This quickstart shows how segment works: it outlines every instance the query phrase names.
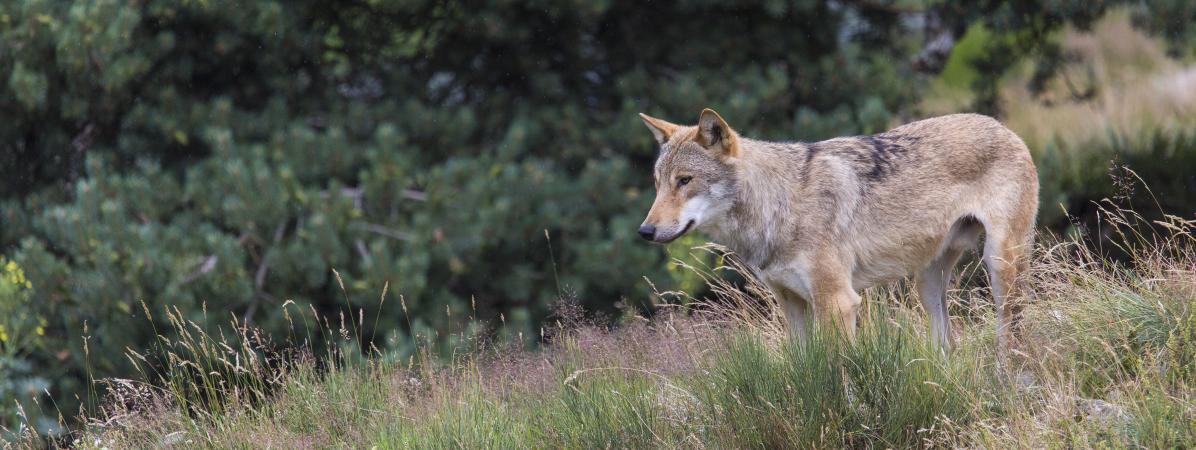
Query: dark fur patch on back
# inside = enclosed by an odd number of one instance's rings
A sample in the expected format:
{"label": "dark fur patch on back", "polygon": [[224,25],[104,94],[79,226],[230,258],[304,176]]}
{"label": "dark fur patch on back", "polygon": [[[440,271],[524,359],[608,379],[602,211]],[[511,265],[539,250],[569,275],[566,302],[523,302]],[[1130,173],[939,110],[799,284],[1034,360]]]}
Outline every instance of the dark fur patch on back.
{"label": "dark fur patch on back", "polygon": [[821,148],[820,144],[816,142],[812,143],[807,143],[804,145],[806,149],[805,160],[807,166],[809,165],[816,153],[820,152]]}
{"label": "dark fur patch on back", "polygon": [[809,181],[809,174],[815,154],[822,150],[819,143],[805,143],[801,146],[805,149],[804,161],[800,169],[803,182]]}
{"label": "dark fur patch on back", "polygon": [[862,165],[858,170],[861,176],[870,181],[880,181],[887,177],[897,170],[901,159],[905,157],[911,145],[916,144],[917,138],[905,135],[898,135],[887,133],[860,137],[861,142],[865,145],[867,153],[866,164]]}

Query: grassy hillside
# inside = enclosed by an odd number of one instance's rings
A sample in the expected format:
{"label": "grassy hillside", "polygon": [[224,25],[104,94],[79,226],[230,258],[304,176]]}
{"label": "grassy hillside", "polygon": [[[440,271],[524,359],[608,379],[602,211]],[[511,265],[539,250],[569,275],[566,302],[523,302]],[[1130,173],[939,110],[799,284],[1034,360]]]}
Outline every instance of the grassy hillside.
{"label": "grassy hillside", "polygon": [[[274,447],[437,448],[597,448],[618,447],[715,448],[968,446],[973,447],[1172,447],[1196,444],[1196,223],[1177,219],[1149,225],[1130,212],[1105,209],[1106,227],[1133,258],[1117,263],[1103,259],[1081,240],[1042,237],[1031,273],[1023,280],[1030,293],[1019,339],[1003,371],[993,352],[993,315],[984,290],[964,285],[952,292],[956,348],[945,356],[928,346],[927,328],[911,292],[902,286],[869,292],[859,340],[853,346],[834,336],[819,335],[804,345],[784,338],[775,303],[753,282],[739,288],[713,277],[736,266],[688,267],[711,280],[714,295],[690,309],[663,313],[650,320],[628,314],[615,329],[600,328],[567,302],[559,309],[557,325],[542,332],[548,345],[540,351],[523,351],[517,343],[463,342],[461,355],[448,364],[432,358],[397,361],[335,349],[287,353],[237,322],[220,333],[205,333],[183,317],[171,317],[174,329],[161,331],[161,348],[148,354],[130,353],[149,381],[112,380],[114,394],[73,441],[81,447],[129,448],[163,446],[226,448]],[[362,317],[315,317],[289,305],[298,343],[312,333],[331,333],[350,345]]]}

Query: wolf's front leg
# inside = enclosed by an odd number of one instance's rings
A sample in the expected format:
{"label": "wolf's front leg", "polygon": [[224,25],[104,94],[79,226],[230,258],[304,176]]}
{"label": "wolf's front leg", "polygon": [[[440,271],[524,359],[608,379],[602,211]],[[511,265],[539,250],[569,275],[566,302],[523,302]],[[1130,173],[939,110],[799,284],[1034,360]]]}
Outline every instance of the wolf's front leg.
{"label": "wolf's front leg", "polygon": [[805,299],[791,292],[786,291],[782,291],[778,298],[785,316],[787,329],[791,338],[795,338],[800,343],[805,344],[808,338],[807,319],[807,313],[809,306]]}
{"label": "wolf's front leg", "polygon": [[814,306],[818,321],[818,326],[839,326],[841,331],[854,343],[859,307],[862,301],[860,296],[851,288],[849,280],[844,276],[831,276],[822,278],[815,282]]}

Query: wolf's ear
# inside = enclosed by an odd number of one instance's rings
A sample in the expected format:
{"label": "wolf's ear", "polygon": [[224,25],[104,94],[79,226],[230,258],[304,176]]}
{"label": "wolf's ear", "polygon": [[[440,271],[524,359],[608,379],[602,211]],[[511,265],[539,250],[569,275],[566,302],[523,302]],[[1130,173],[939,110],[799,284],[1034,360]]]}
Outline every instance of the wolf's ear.
{"label": "wolf's ear", "polygon": [[698,123],[699,131],[697,137],[697,142],[704,147],[720,150],[723,156],[738,157],[739,153],[738,138],[736,134],[719,114],[710,108],[702,110]]}
{"label": "wolf's ear", "polygon": [[650,129],[658,143],[662,145],[668,142],[673,133],[679,128],[679,125],[673,124],[663,120],[652,117],[642,113],[638,114],[649,129]]}

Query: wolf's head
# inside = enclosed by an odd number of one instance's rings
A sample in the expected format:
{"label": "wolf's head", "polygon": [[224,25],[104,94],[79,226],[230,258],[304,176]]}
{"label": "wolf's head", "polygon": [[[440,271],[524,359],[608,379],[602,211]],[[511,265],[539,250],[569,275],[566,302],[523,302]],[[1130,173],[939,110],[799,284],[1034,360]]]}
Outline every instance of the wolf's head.
{"label": "wolf's head", "polygon": [[732,166],[740,155],[739,137],[715,111],[706,108],[701,114],[697,126],[681,126],[645,115],[639,114],[662,148],[654,169],[656,197],[647,217],[638,230],[644,239],[665,244],[704,224],[720,221],[731,207],[738,188]]}

